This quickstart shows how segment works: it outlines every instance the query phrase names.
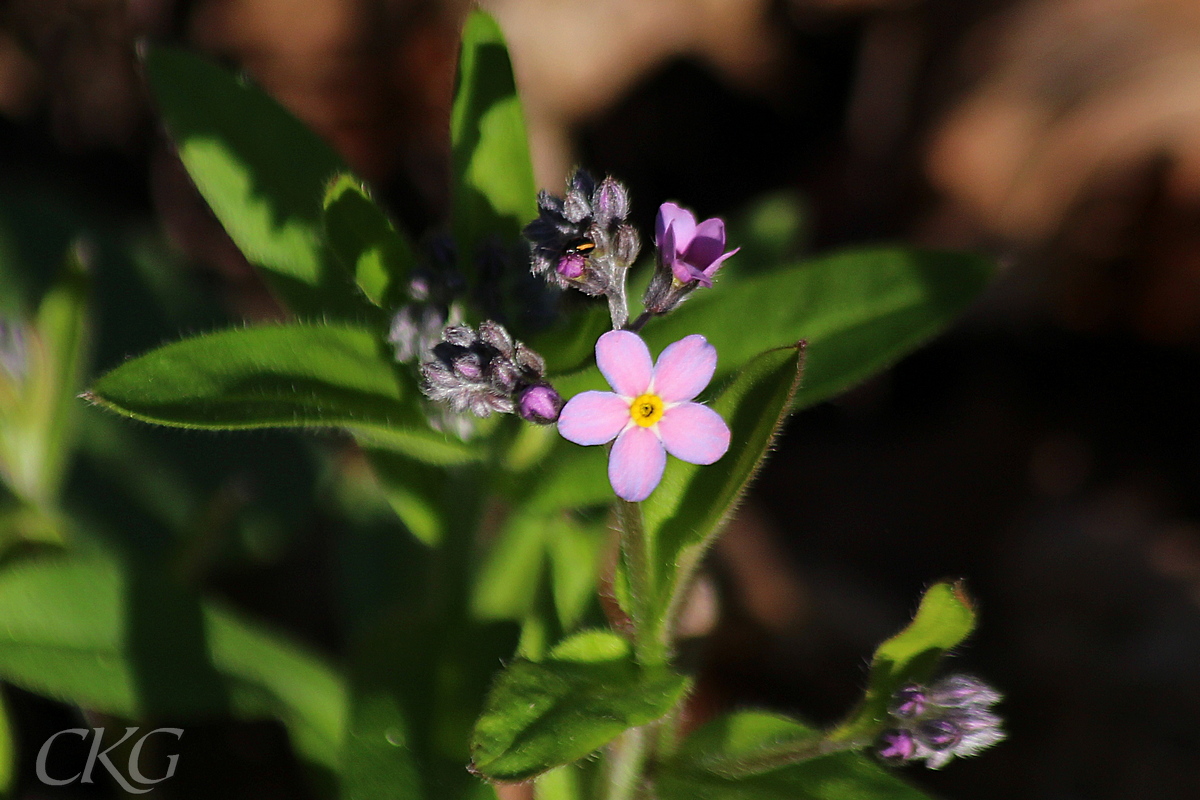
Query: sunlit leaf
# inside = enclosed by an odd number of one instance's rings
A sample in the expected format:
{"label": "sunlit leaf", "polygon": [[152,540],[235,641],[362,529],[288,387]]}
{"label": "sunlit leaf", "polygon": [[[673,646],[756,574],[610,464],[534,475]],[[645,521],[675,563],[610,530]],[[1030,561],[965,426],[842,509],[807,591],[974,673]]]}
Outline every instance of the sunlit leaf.
{"label": "sunlit leaf", "polygon": [[855,739],[878,729],[888,717],[887,710],[891,695],[908,683],[923,683],[929,680],[942,657],[968,637],[975,627],[975,612],[962,582],[939,582],[927,590],[911,623],[902,631],[879,646],[872,659],[868,689],[860,706],[833,736],[840,739]]}
{"label": "sunlit leaf", "polygon": [[395,228],[379,206],[373,201],[361,183],[351,175],[343,173],[337,176],[327,190],[324,201],[324,224],[330,247],[345,269],[353,275],[359,287],[371,302],[388,312],[397,308],[403,300],[407,281],[416,260],[406,236]]}
{"label": "sunlit leaf", "polygon": [[199,57],[178,49],[156,45],[144,56],[149,85],[182,161],[194,183],[237,246],[251,263],[265,270],[273,286],[294,311],[306,315],[360,317],[364,310],[352,281],[323,245],[322,202],[329,181],[347,168],[330,147],[258,87]]}
{"label": "sunlit leaf", "polygon": [[464,27],[451,122],[451,138],[454,173],[454,228],[461,263],[468,269],[484,245],[510,249],[518,242],[521,228],[537,215],[536,195],[524,118],[513,77],[510,59],[500,28],[488,13],[473,9]]}

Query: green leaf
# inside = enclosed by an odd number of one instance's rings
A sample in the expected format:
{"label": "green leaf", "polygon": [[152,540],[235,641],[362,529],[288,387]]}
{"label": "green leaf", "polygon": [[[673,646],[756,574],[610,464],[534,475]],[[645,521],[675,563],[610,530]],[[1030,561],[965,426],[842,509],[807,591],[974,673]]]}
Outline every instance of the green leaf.
{"label": "green leaf", "polygon": [[470,268],[480,249],[494,239],[503,247],[509,247],[519,240],[521,228],[537,215],[536,195],[525,124],[508,53],[501,30],[491,15],[475,9],[469,16],[464,27],[451,120],[451,138],[454,175],[454,230],[464,271],[470,274]]}
{"label": "green leaf", "polygon": [[262,90],[216,66],[184,51],[166,47],[152,47],[144,58],[149,84],[181,158],[194,183],[237,246],[252,264],[266,270],[273,287],[296,312],[306,315],[360,317],[364,310],[353,284],[323,245],[322,200],[331,178],[347,169],[332,149]]}
{"label": "green leaf", "polygon": [[333,671],[313,655],[215,605],[202,602],[170,585],[159,569],[135,570],[103,557],[51,558],[19,562],[0,573],[0,677],[23,688],[99,711],[131,718],[167,715],[206,718],[230,713],[249,718],[275,717],[286,723],[297,751],[313,762],[335,770],[344,730],[345,690]]}
{"label": "green leaf", "polygon": [[547,770],[583,758],[632,727],[642,726],[663,716],[680,701],[689,686],[687,680],[663,667],[643,668],[636,664],[627,641],[607,631],[586,631],[561,642],[544,662],[516,661],[496,679],[484,711],[477,724],[472,748],[473,768],[488,779],[506,781],[525,780]]}
{"label": "green leaf", "polygon": [[9,797],[12,790],[17,767],[16,758],[16,744],[7,704],[0,695],[0,797]]}
{"label": "green leaf", "polygon": [[830,753],[755,774],[745,774],[741,765],[780,748],[800,746],[819,739],[819,733],[793,720],[760,712],[740,712],[722,717],[706,725],[687,739],[677,756],[664,766],[657,782],[657,796],[663,800],[926,800],[926,796],[861,755],[851,752]]}
{"label": "green leaf", "polygon": [[835,395],[892,363],[951,323],[984,288],[993,271],[989,262],[975,255],[892,248],[867,248],[828,255],[790,268],[739,281],[726,289],[697,290],[679,310],[646,326],[645,338],[654,352],[693,332],[703,334],[717,348],[719,359],[717,378],[727,375],[760,351],[806,339],[808,348],[804,387],[797,393],[794,408],[805,407]]}
{"label": "green leaf", "polygon": [[887,708],[892,695],[907,683],[924,683],[931,678],[938,663],[945,654],[968,637],[975,625],[975,611],[961,581],[937,583],[927,590],[911,623],[902,631],[878,647],[872,660],[868,688],[860,707],[832,736],[837,739],[848,740],[860,738],[876,732],[888,719]]}
{"label": "green leaf", "polygon": [[666,616],[677,612],[688,582],[709,544],[714,540],[756,473],[786,417],[803,369],[804,350],[797,346],[769,351],[750,361],[722,390],[710,406],[726,420],[731,432],[730,450],[714,465],[698,466],[670,458],[660,486],[641,504],[646,543],[648,548],[649,584],[655,593],[650,614],[664,615],[662,625],[672,621]]}
{"label": "green leaf", "polygon": [[362,183],[350,174],[342,173],[330,184],[324,199],[324,223],[329,245],[344,268],[355,277],[357,284],[370,301],[384,310],[393,310],[404,301],[407,280],[417,261],[407,238],[395,228],[380,207],[371,199]]}

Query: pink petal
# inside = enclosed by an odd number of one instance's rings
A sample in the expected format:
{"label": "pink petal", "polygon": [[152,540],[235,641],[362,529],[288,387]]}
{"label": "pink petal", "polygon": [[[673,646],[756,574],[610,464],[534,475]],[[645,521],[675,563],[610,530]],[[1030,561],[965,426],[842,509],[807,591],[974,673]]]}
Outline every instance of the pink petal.
{"label": "pink petal", "polygon": [[731,251],[722,255],[713,261],[709,266],[704,269],[704,273],[711,286],[711,279],[715,274],[723,263],[730,257],[736,254],[742,248],[738,247]]}
{"label": "pink petal", "polygon": [[665,466],[666,454],[658,437],[650,428],[632,425],[619,435],[613,446],[609,457],[608,472],[611,485],[618,496],[630,502],[639,502],[647,498],[661,480]]}
{"label": "pink petal", "polygon": [[629,404],[613,393],[597,391],[587,391],[573,397],[562,409],[557,423],[559,432],[564,438],[581,445],[594,445],[606,443],[614,438],[631,419]]}
{"label": "pink petal", "polygon": [[704,221],[697,226],[694,237],[686,249],[686,260],[692,264],[703,270],[722,254],[725,244],[725,235],[724,222],[719,218],[711,218]]}
{"label": "pink petal", "polygon": [[618,330],[605,333],[597,340],[596,353],[598,367],[616,393],[628,397],[635,397],[644,394],[653,376],[653,365],[649,351],[643,340],[637,334],[627,331]]}
{"label": "pink petal", "polygon": [[662,204],[656,219],[656,242],[661,250],[667,228],[672,227],[674,231],[674,247],[678,252],[686,249],[696,232],[696,223],[694,215],[689,211],[673,203],[668,202]]}
{"label": "pink petal", "polygon": [[695,464],[712,464],[727,452],[730,442],[730,431],[721,416],[707,406],[695,403],[684,403],[666,410],[657,426],[666,450],[680,460]]}
{"label": "pink petal", "polygon": [[717,351],[702,335],[693,334],[671,344],[662,351],[654,369],[654,393],[668,403],[677,403],[692,400],[707,386],[714,374],[717,362]]}

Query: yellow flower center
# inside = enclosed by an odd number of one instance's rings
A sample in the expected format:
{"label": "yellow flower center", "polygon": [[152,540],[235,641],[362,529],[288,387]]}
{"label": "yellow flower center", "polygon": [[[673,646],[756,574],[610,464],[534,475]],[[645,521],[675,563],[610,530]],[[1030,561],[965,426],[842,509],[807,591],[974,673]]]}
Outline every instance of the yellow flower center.
{"label": "yellow flower center", "polygon": [[634,399],[630,408],[630,415],[636,424],[643,427],[649,427],[657,423],[663,417],[665,406],[661,398],[653,394],[644,394]]}

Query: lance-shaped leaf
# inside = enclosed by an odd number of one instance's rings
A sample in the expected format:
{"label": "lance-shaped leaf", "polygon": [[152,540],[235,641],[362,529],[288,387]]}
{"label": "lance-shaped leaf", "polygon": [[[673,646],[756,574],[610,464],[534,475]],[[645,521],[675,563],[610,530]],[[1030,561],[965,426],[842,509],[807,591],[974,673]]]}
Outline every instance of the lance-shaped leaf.
{"label": "lance-shaped leaf", "polygon": [[804,354],[802,345],[769,351],[750,361],[726,386],[711,405],[724,418],[732,431],[729,451],[713,466],[698,466],[670,458],[661,483],[642,505],[651,589],[655,594],[651,613],[670,615],[679,609],[671,607],[682,601],[684,585],[758,470],[785,418],[800,381]]}
{"label": "lance-shaped leaf", "polygon": [[939,661],[947,652],[961,643],[972,631],[975,625],[975,613],[961,581],[937,583],[927,590],[911,623],[902,631],[879,646],[872,659],[868,688],[861,704],[846,722],[835,731],[832,737],[839,740],[852,740],[873,735],[888,718],[887,708],[892,695],[906,684],[927,682],[932,676]]}
{"label": "lance-shaped leaf", "polygon": [[150,86],[182,162],[198,189],[236,245],[251,263],[265,270],[272,285],[295,312],[307,315],[361,316],[362,305],[352,282],[323,245],[322,200],[331,178],[347,168],[330,147],[263,91],[217,66],[184,51],[166,47],[152,47],[144,58]]}
{"label": "lance-shaped leaf", "polygon": [[419,410],[416,386],[397,371],[383,345],[369,330],[345,325],[312,325],[296,323],[224,330],[171,343],[118,366],[97,381],[87,398],[108,408],[144,421],[181,427],[217,429],[276,427],[344,427],[380,446],[398,450],[433,463],[456,463],[477,457],[473,450],[458,440],[430,429]]}
{"label": "lance-shaped leaf", "polygon": [[760,351],[802,340],[809,342],[804,387],[795,398],[795,408],[808,406],[832,396],[884,368],[947,326],[981,293],[993,271],[989,262],[974,255],[891,248],[869,248],[842,252],[734,283],[728,290],[698,290],[678,311],[646,327],[645,338],[654,351],[691,333],[703,333],[720,355],[717,377],[728,374]]}
{"label": "lance-shaped leaf", "polygon": [[[662,800],[926,800],[926,796],[858,753],[845,751],[820,754],[820,733],[794,720],[761,712],[740,712],[716,719],[688,737],[678,754],[661,769],[656,785],[657,795]],[[811,745],[810,757],[797,763],[781,763],[769,769],[747,772],[746,765],[761,762],[788,747],[800,754]]]}
{"label": "lance-shaped leaf", "polygon": [[506,781],[522,780],[586,756],[617,737],[628,728],[640,726],[660,718],[677,704],[687,690],[688,681],[664,667],[645,668],[636,664],[627,641],[607,631],[586,631],[561,642],[544,662],[517,661],[504,670],[496,680],[475,731],[472,749],[473,768],[488,779]]}
{"label": "lance-shaped leaf", "polygon": [[403,301],[405,286],[415,262],[415,257],[406,236],[395,228],[380,207],[372,200],[359,180],[343,172],[337,176],[329,186],[324,199],[324,225],[330,247],[344,268],[353,275],[359,287],[371,302],[386,310],[394,309]]}
{"label": "lance-shaped leaf", "polygon": [[461,263],[467,270],[482,248],[492,242],[509,249],[518,241],[522,227],[537,215],[536,196],[525,123],[504,38],[494,19],[482,10],[471,11],[464,27],[451,120],[451,138],[454,175],[454,231]]}
{"label": "lance-shaped leaf", "polygon": [[345,688],[328,666],[296,646],[170,584],[160,568],[136,569],[105,558],[72,559],[47,558],[9,566],[0,576],[0,677],[11,683],[48,696],[126,718],[176,716],[201,719],[230,713],[249,718],[278,718],[287,725],[296,749],[312,762],[335,770],[344,730]]}

